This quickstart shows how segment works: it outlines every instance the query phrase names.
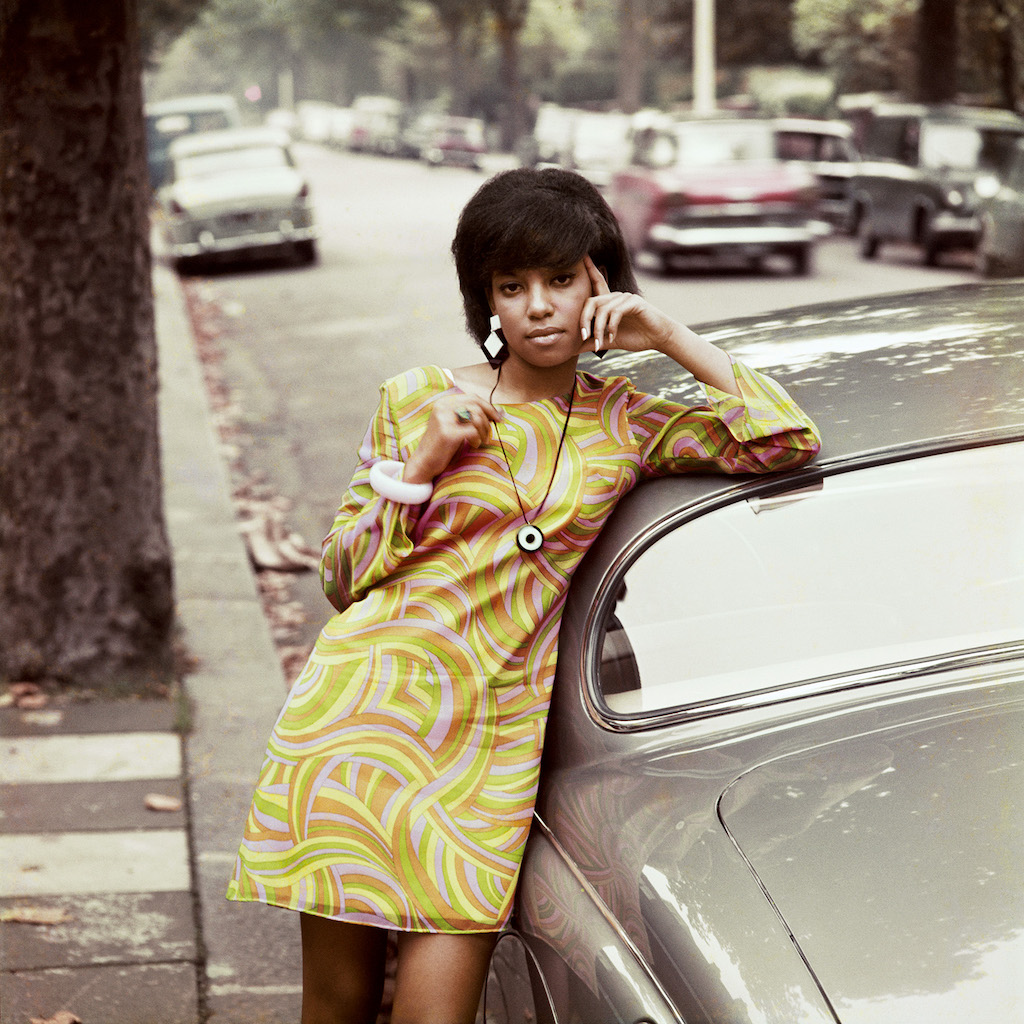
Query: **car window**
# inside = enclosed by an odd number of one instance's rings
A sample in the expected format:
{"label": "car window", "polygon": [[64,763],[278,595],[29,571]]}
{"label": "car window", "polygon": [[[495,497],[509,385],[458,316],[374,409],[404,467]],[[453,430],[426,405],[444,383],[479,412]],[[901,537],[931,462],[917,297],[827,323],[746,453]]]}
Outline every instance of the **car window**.
{"label": "car window", "polygon": [[178,158],[175,162],[175,175],[176,179],[206,177],[249,169],[263,169],[289,166],[290,162],[287,151],[279,146],[260,146],[248,148],[224,150],[204,153]]}
{"label": "car window", "polygon": [[922,128],[921,139],[921,162],[923,166],[934,168],[951,168],[972,169],[978,167],[982,141],[979,130],[971,125],[931,124],[926,123]]}
{"label": "car window", "polygon": [[741,501],[684,524],[651,545],[627,570],[604,630],[597,684],[600,695],[613,712],[627,714],[699,704],[830,675],[841,674],[1024,638],[1024,444],[1007,444],[906,461],[828,477],[821,488],[773,499]]}
{"label": "car window", "polygon": [[676,133],[676,162],[683,166],[710,166],[738,161],[771,159],[774,155],[774,134],[767,123],[737,121],[736,123],[723,123],[705,124],[689,123],[678,127]]}

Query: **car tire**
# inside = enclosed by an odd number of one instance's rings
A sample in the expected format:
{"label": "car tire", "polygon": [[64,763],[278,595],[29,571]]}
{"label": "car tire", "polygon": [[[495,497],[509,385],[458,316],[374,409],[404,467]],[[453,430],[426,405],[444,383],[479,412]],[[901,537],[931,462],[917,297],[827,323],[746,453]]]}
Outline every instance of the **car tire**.
{"label": "car tire", "polygon": [[794,273],[799,276],[808,276],[812,273],[813,267],[813,247],[810,243],[796,247],[790,252]]}
{"label": "car tire", "polygon": [[859,250],[860,255],[863,259],[872,260],[879,256],[880,239],[874,232],[869,214],[864,214],[861,218],[858,228]]}
{"label": "car tire", "polygon": [[318,253],[315,241],[310,239],[299,241],[295,243],[295,252],[299,263],[303,265],[311,265],[316,263],[318,258]]}
{"label": "car tire", "polygon": [[939,265],[942,251],[937,238],[926,221],[923,227],[921,239],[922,251],[922,259],[925,266],[930,267],[935,267]]}

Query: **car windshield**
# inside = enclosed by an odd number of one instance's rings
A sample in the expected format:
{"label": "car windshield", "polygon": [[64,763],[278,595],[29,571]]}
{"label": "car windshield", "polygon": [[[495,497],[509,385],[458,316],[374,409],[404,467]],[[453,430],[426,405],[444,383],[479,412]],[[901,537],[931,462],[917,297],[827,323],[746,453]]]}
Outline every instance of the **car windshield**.
{"label": "car windshield", "polygon": [[179,180],[187,178],[199,178],[234,173],[245,170],[276,168],[290,165],[286,149],[275,145],[267,145],[207,152],[178,158],[175,162],[175,177]]}
{"label": "car windshield", "polygon": [[769,499],[741,501],[682,525],[649,547],[628,570],[604,633],[598,688],[611,711],[626,714],[696,705],[827,676],[841,675],[1024,638],[1024,444],[1014,443],[914,459],[828,477],[820,488]]}
{"label": "car windshield", "polygon": [[1022,136],[1018,133],[1003,130],[983,129],[971,125],[959,124],[926,123],[922,128],[920,153],[922,165],[930,168],[947,169],[1000,171],[1004,169],[1016,143]]}
{"label": "car windshield", "polygon": [[738,121],[734,123],[719,123],[709,124],[689,123],[678,126],[675,133],[676,151],[676,163],[687,166],[707,166],[738,161],[770,159],[774,156],[774,138],[770,127],[767,123]]}

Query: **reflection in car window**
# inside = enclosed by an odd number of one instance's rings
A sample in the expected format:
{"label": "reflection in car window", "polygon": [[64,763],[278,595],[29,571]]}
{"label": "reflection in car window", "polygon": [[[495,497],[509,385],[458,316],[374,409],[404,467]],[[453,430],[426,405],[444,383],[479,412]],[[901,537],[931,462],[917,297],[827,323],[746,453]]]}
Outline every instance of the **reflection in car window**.
{"label": "reflection in car window", "polygon": [[793,500],[742,501],[688,522],[653,544],[630,566],[605,630],[598,688],[612,712],[627,714],[689,705],[817,678],[1024,638],[1024,444],[1008,444],[912,460],[828,477],[822,490],[792,494]]}
{"label": "reflection in car window", "polygon": [[175,175],[177,179],[205,177],[251,169],[262,169],[289,166],[290,162],[286,150],[278,146],[261,146],[242,149],[234,149],[204,153],[191,156],[178,158],[175,162]]}

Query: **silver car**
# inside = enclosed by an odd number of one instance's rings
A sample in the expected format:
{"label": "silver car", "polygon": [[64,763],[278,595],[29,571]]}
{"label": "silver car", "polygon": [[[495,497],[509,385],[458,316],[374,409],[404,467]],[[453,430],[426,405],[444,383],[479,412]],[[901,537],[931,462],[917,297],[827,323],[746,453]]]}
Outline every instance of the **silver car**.
{"label": "silver car", "polygon": [[1024,139],[1016,144],[1001,177],[993,176],[977,184],[983,198],[980,216],[980,230],[976,253],[976,265],[982,277],[995,277],[1024,274]]}
{"label": "silver car", "polygon": [[[646,482],[624,500],[574,577],[566,609],[539,799],[510,929],[499,939],[484,995],[487,1022],[750,1024],[933,1024],[938,1020],[1004,1022],[1024,1020],[1024,531],[1024,298],[1019,288],[1001,282],[804,308],[707,328],[705,335],[780,379],[819,424],[824,449],[816,461],[791,475],[748,477],[693,475]],[[642,390],[692,400],[667,359],[623,354],[606,358],[601,373],[627,372]]]}
{"label": "silver car", "polygon": [[172,168],[170,182],[159,192],[164,238],[169,254],[179,269],[185,270],[202,260],[289,247],[301,263],[315,262],[317,231],[309,185],[294,163],[286,133],[270,128],[224,130],[184,136],[172,142],[169,152]]}

